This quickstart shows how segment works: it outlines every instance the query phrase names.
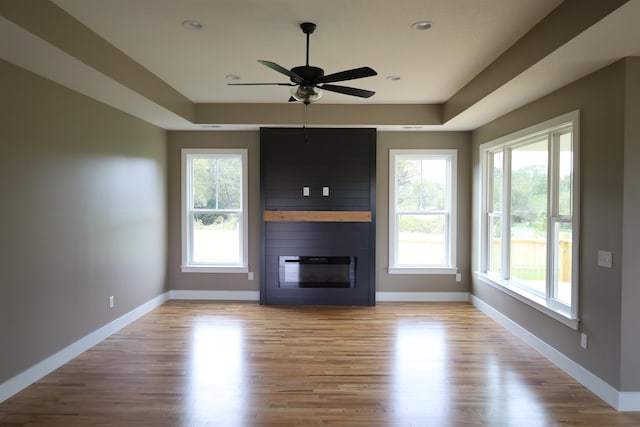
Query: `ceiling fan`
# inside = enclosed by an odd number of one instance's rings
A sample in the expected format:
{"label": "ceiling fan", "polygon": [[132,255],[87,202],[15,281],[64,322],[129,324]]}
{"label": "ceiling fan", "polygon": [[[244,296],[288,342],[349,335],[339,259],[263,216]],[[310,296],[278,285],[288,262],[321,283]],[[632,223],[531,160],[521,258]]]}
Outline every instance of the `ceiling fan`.
{"label": "ceiling fan", "polygon": [[309,66],[309,37],[316,28],[316,24],[309,22],[305,22],[299,25],[306,37],[306,65],[295,67],[289,70],[273,62],[264,60],[257,60],[262,64],[290,78],[291,83],[229,83],[229,85],[269,85],[292,86],[289,102],[301,101],[306,105],[319,99],[322,95],[321,89],[342,94],[365,98],[373,96],[375,92],[358,88],[336,85],[331,83],[368,77],[377,75],[376,71],[369,67],[361,67],[326,75],[321,67]]}

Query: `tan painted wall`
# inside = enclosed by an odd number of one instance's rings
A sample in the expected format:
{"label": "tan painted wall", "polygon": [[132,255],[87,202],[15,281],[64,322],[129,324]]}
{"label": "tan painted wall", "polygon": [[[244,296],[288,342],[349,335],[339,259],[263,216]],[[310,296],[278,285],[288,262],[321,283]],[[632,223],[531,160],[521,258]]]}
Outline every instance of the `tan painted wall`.
{"label": "tan painted wall", "polygon": [[[477,272],[478,262],[478,191],[480,183],[478,145],[579,108],[581,115],[580,165],[581,173],[579,300],[580,330],[575,331],[503,293],[478,281],[473,279],[473,293],[523,327],[616,388],[620,388],[621,306],[621,269],[623,195],[624,179],[624,88],[624,62],[618,62],[500,118],[480,128],[473,133],[472,171],[473,181],[472,268]],[[613,251],[613,269],[598,267],[596,263],[598,249]],[[586,351],[580,347],[580,331],[587,333],[589,337],[589,347]]]}
{"label": "tan painted wall", "polygon": [[[395,292],[468,292],[470,288],[470,247],[469,243],[470,217],[470,132],[379,132],[377,140],[377,176],[376,191],[377,195],[376,206],[376,287],[378,291]],[[462,278],[462,282],[455,282],[455,275],[408,275],[388,274],[389,254],[389,149],[457,149],[457,174],[457,206],[458,210],[457,227],[457,262]]]}
{"label": "tan painted wall", "polygon": [[[175,131],[169,133],[168,155],[169,197],[169,241],[168,280],[170,288],[176,290],[255,291],[259,291],[260,277],[260,193],[259,180],[260,170],[259,131],[248,132]],[[196,273],[180,271],[181,255],[181,148],[248,148],[249,174],[249,270],[255,273],[254,280],[249,282],[247,274],[237,273]]]}
{"label": "tan painted wall", "polygon": [[[470,225],[469,199],[470,183],[469,167],[470,161],[470,134],[466,132],[404,132],[378,133],[377,166],[377,186],[376,269],[377,291],[409,292],[413,291],[432,292],[467,292],[469,288],[469,241],[468,236]],[[204,132],[169,132],[169,240],[169,282],[171,289],[183,290],[259,291],[260,232],[259,132]],[[463,282],[456,282],[453,275],[387,275],[388,255],[388,149],[392,148],[458,148],[458,210],[458,264],[463,275]],[[255,273],[255,281],[249,281],[246,274],[199,273],[181,273],[179,267],[181,258],[180,209],[180,148],[249,148],[249,214],[250,218],[249,251],[250,270]]]}
{"label": "tan painted wall", "polygon": [[[166,291],[166,136],[164,131],[0,60],[0,193],[2,197],[0,215],[0,383],[18,374],[70,344]],[[108,309],[109,295],[114,295],[116,307]]]}
{"label": "tan painted wall", "polygon": [[622,314],[621,391],[640,391],[640,335],[637,328],[640,323],[640,311],[637,307],[640,303],[640,193],[638,185],[640,184],[640,119],[640,57],[626,59],[625,116],[624,178],[624,192],[622,266]]}

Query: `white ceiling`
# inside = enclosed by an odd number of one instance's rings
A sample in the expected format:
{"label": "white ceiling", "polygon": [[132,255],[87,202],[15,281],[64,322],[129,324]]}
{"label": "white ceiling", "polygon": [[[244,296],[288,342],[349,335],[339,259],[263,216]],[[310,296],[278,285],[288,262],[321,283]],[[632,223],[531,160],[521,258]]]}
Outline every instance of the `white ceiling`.
{"label": "white ceiling", "polygon": [[[326,92],[320,103],[329,104],[443,104],[563,1],[555,0],[268,0],[52,0],[55,4],[194,103],[287,103],[289,87],[278,86],[228,86],[226,76],[232,74],[240,77],[239,82],[289,82],[286,77],[258,63],[258,59],[271,60],[287,68],[305,64],[305,37],[299,27],[300,22],[311,21],[318,26],[310,41],[310,64],[324,68],[326,74],[362,66],[373,67],[379,75],[340,84],[376,91],[372,98],[364,99]],[[640,0],[631,1],[472,106],[445,125],[427,126],[422,129],[472,129],[624,56],[640,55],[640,27],[634,23],[640,15]],[[90,67],[0,16],[0,37],[12,42],[0,48],[1,57],[96,98],[131,113],[146,108],[139,116],[168,129],[194,127],[189,121],[174,118],[152,102],[100,73],[91,72]],[[420,20],[432,21],[434,27],[427,31],[412,30],[411,24]],[[204,27],[198,31],[186,29],[180,24],[186,20],[198,20]],[[397,82],[385,78],[392,75],[401,77]]]}
{"label": "white ceiling", "polygon": [[[310,39],[310,64],[325,69],[326,74],[362,66],[370,66],[378,72],[376,76],[345,84],[375,91],[376,95],[369,100],[325,92],[323,103],[443,103],[562,1],[558,0],[335,0],[312,1],[308,0],[186,0],[54,0],[55,3],[194,102],[286,102],[290,94],[287,87],[227,87],[225,76],[231,74],[241,76],[241,82],[288,82],[287,78],[258,63],[258,59],[273,61],[289,69],[305,63],[305,36],[299,27],[300,22],[310,21],[318,25]],[[426,19],[434,24],[430,31],[411,30],[411,23]],[[200,31],[187,30],[180,25],[185,20],[196,20],[204,26]],[[400,75],[401,81],[388,81],[386,76]]]}

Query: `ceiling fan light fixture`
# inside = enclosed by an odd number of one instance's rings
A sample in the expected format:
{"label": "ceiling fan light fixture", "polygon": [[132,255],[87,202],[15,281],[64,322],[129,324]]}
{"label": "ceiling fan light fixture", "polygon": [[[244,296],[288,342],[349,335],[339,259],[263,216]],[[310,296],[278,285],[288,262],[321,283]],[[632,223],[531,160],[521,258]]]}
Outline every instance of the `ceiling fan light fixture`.
{"label": "ceiling fan light fixture", "polygon": [[316,101],[322,97],[323,91],[319,89],[312,86],[302,86],[293,87],[291,90],[291,96],[298,101],[308,104]]}

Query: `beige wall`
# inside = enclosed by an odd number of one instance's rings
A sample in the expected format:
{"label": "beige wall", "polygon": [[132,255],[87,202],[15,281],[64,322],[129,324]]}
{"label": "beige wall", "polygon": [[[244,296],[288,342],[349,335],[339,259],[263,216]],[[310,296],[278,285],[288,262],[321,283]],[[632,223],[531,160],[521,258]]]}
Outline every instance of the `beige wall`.
{"label": "beige wall", "polygon": [[[260,172],[259,131],[237,132],[176,131],[169,133],[168,156],[169,196],[169,241],[168,280],[170,288],[174,290],[255,291],[259,291],[260,277],[260,186],[259,182]],[[254,280],[250,281],[247,274],[239,273],[197,273],[180,271],[181,257],[181,151],[184,148],[248,148],[249,179],[249,271],[254,272]]]}
{"label": "beige wall", "polygon": [[[488,124],[473,132],[473,154],[472,166],[474,195],[472,212],[479,212],[478,189],[480,184],[478,146],[482,143],[558,116],[576,109],[580,109],[580,161],[581,181],[580,231],[579,304],[580,331],[575,331],[501,292],[478,281],[473,280],[473,293],[523,327],[616,388],[620,389],[621,307],[621,271],[622,230],[625,137],[624,130],[625,107],[624,103],[625,81],[624,62],[618,62]],[[612,251],[614,262],[612,270],[596,266],[598,249]],[[476,272],[478,265],[478,215],[474,214],[473,226],[472,267]],[[588,333],[590,347],[586,351],[580,347],[580,332]]]}
{"label": "beige wall", "polygon": [[[0,384],[65,347],[153,298],[165,292],[166,252],[166,136],[164,131],[0,60],[0,192],[2,196],[0,218]],[[108,309],[108,298],[115,296],[115,308]]]}
{"label": "beige wall", "polygon": [[640,336],[638,330],[640,323],[640,311],[638,307],[640,300],[640,193],[638,187],[640,180],[640,114],[640,57],[626,59],[625,116],[624,177],[624,192],[622,266],[622,310],[621,391],[640,391]]}
{"label": "beige wall", "polygon": [[[414,291],[429,292],[467,292],[469,288],[469,266],[470,178],[469,172],[470,156],[470,134],[466,132],[384,132],[378,134],[377,143],[376,259],[377,291],[408,292]],[[260,238],[259,132],[176,132],[169,135],[169,255],[169,284],[172,290],[259,291]],[[456,283],[454,275],[388,275],[388,152],[390,148],[458,148],[458,233],[457,258],[463,280]],[[181,259],[180,202],[180,149],[185,148],[249,148],[249,214],[250,218],[249,237],[249,267],[255,274],[255,281],[249,281],[246,274],[197,273],[182,273],[179,268]]]}
{"label": "beige wall", "polygon": [[[469,243],[470,219],[470,132],[379,132],[377,140],[376,221],[376,291],[395,292],[468,292],[470,281],[470,247]],[[389,149],[457,149],[457,208],[458,212],[457,223],[457,264],[462,275],[462,282],[455,282],[455,275],[408,275],[388,274],[389,254]]]}

